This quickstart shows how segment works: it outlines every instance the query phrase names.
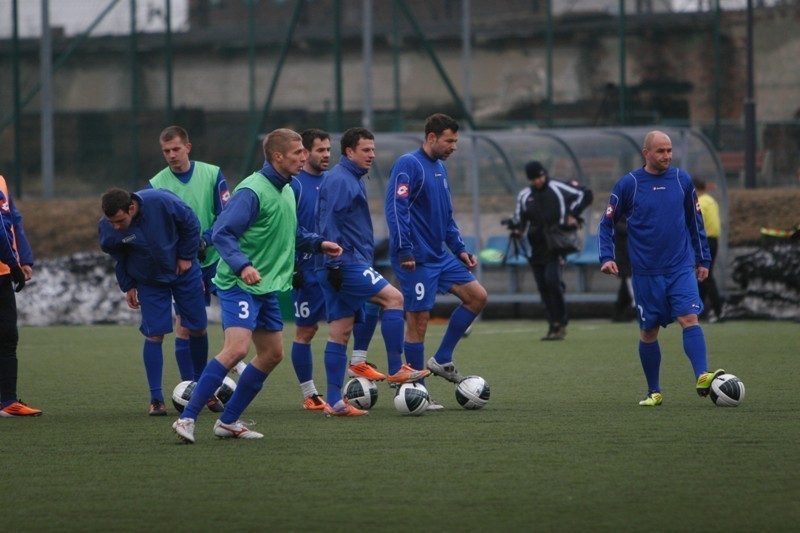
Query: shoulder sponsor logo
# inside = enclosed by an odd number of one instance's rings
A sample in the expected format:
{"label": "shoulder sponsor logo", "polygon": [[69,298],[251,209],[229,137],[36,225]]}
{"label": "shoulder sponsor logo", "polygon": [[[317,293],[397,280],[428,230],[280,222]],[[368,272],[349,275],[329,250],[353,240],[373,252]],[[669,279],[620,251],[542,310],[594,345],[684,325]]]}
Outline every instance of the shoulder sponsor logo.
{"label": "shoulder sponsor logo", "polygon": [[606,209],[605,216],[608,218],[613,218],[615,210],[615,206],[613,204],[609,204]]}
{"label": "shoulder sponsor logo", "polygon": [[135,234],[124,237],[122,240],[123,243],[129,243],[135,240],[136,239],[136,235]]}
{"label": "shoulder sponsor logo", "polygon": [[409,188],[407,184],[399,184],[397,188],[396,195],[398,197],[408,197],[409,193]]}

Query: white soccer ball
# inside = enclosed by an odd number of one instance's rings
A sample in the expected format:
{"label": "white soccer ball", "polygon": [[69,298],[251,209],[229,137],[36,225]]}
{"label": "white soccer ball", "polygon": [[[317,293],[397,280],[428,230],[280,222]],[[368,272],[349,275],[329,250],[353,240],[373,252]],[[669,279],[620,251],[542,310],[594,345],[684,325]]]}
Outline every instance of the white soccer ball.
{"label": "white soccer ball", "polygon": [[[183,381],[174,388],[172,395],[172,399],[173,405],[178,412],[182,413],[189,402],[196,387],[197,383],[193,381]],[[219,399],[223,406],[230,400],[236,388],[236,382],[231,378],[226,376],[220,386],[215,392],[216,397]]]}
{"label": "white soccer ball", "polygon": [[711,385],[710,396],[713,402],[718,406],[729,406],[734,407],[739,405],[745,399],[745,387],[742,381],[735,375],[726,373],[718,376],[713,380]]}
{"label": "white soccer ball", "polygon": [[347,382],[345,386],[345,391],[344,396],[349,403],[360,409],[368,410],[374,406],[378,398],[378,388],[374,382],[363,377],[356,377]]}
{"label": "white soccer ball", "polygon": [[399,388],[394,399],[395,408],[403,415],[414,416],[418,416],[422,414],[426,411],[430,401],[430,397],[426,388],[420,383],[404,383]]}
{"label": "white soccer ball", "polygon": [[459,382],[455,389],[455,395],[459,405],[466,409],[479,409],[485,406],[488,402],[490,398],[490,386],[481,376],[468,376]]}
{"label": "white soccer ball", "polygon": [[172,401],[175,408],[178,412],[182,413],[190,400],[197,383],[193,381],[181,381],[174,389],[172,393]]}

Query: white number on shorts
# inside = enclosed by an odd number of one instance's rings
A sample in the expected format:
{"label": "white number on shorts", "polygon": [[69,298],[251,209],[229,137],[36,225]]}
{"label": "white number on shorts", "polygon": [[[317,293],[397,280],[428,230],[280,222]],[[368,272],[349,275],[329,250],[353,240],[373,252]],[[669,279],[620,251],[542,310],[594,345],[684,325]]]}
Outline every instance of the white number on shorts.
{"label": "white number on shorts", "polygon": [[310,315],[309,302],[306,301],[302,302],[294,302],[295,311],[294,316],[300,318],[308,318]]}
{"label": "white number on shorts", "polygon": [[380,274],[371,267],[363,271],[362,275],[366,277],[370,277],[373,285],[377,284],[382,278]]}
{"label": "white number on shorts", "polygon": [[238,316],[238,317],[242,319],[246,319],[248,318],[250,314],[249,307],[249,303],[246,301],[240,301],[239,304],[240,308],[240,312]]}
{"label": "white number on shorts", "polygon": [[425,288],[423,283],[417,283],[415,286],[415,292],[417,296],[416,300],[422,300],[425,296]]}

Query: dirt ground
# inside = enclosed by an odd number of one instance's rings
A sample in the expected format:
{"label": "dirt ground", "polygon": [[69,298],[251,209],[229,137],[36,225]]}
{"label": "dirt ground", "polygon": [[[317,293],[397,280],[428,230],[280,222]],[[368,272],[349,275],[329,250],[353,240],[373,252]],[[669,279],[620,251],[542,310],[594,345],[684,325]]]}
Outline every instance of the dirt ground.
{"label": "dirt ground", "polygon": [[[37,259],[66,256],[81,252],[100,251],[97,239],[97,222],[101,215],[99,199],[57,200],[32,200],[17,200],[17,206],[23,216],[25,230]],[[759,189],[751,190],[737,189],[729,192],[729,246],[740,246],[754,243],[758,240],[761,226],[785,229],[800,225],[800,189]]]}

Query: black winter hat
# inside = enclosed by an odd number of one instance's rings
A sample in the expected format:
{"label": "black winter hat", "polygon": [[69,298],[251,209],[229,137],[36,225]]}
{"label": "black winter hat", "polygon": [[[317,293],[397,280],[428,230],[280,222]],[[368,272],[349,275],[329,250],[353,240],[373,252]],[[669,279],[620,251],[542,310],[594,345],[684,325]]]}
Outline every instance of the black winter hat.
{"label": "black winter hat", "polygon": [[525,167],[525,171],[528,179],[531,180],[535,179],[541,176],[545,176],[548,174],[544,166],[538,161],[534,160],[527,163]]}

